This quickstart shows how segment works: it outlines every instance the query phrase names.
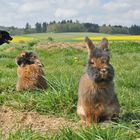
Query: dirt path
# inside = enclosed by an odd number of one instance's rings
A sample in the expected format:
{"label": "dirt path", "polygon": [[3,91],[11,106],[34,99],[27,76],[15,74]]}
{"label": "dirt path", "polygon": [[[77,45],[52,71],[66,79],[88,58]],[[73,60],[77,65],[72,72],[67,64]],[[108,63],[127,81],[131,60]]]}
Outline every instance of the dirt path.
{"label": "dirt path", "polygon": [[79,49],[81,49],[85,51],[86,50],[86,46],[84,42],[47,42],[49,43],[46,43],[42,44],[44,43],[39,43],[36,45],[34,45],[34,48],[42,48],[46,49],[59,48],[64,48],[73,47]]}
{"label": "dirt path", "polygon": [[7,134],[12,131],[13,132],[20,128],[24,129],[25,128],[31,128],[31,129],[41,133],[44,132],[48,131],[49,132],[54,132],[61,128],[65,126],[74,127],[76,127],[78,123],[74,122],[70,120],[67,120],[63,118],[59,118],[52,116],[41,115],[37,113],[33,112],[22,112],[11,109],[7,107],[3,106],[4,107],[0,107],[0,128],[2,131],[2,132],[4,135]]}

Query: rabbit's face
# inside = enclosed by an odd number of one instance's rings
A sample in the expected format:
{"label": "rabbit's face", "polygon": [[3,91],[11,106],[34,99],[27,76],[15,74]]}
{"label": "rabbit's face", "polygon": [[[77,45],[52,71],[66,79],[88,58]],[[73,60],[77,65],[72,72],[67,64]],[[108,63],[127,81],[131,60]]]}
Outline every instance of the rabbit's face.
{"label": "rabbit's face", "polygon": [[107,51],[108,49],[108,43],[107,39],[104,38],[102,41],[101,46],[98,48],[96,48],[90,39],[86,38],[86,41],[88,45],[89,51],[89,57],[87,69],[87,74],[88,72],[89,77],[97,83],[104,82],[109,82],[113,80],[114,74],[114,70],[111,64],[109,63],[110,59],[109,52]]}
{"label": "rabbit's face", "polygon": [[25,65],[28,64],[38,64],[39,66],[43,66],[43,65],[35,53],[31,52],[25,52],[27,51],[23,52],[18,56],[16,57],[16,61],[19,66]]}

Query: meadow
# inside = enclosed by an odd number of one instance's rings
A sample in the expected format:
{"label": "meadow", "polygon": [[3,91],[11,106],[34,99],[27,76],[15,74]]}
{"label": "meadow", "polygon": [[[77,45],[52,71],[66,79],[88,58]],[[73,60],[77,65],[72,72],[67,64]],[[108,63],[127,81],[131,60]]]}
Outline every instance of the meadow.
{"label": "meadow", "polygon": [[[62,42],[73,42],[73,38],[80,38],[86,36],[109,36],[105,34],[79,33],[64,33],[66,34],[57,33],[55,34],[51,33],[49,34],[36,34],[26,35],[26,37],[30,37],[34,39],[28,42],[24,41],[20,41],[19,43],[12,43],[8,45],[4,45],[0,46],[0,106],[6,106],[13,109],[22,112],[27,111],[36,112],[48,116],[62,117],[69,121],[73,121],[76,125],[79,119],[76,113],[77,97],[78,85],[80,77],[85,71],[85,67],[87,62],[87,52],[73,47],[61,48],[57,47],[57,48],[48,49],[42,48],[36,48],[33,46],[43,42],[46,43],[50,41],[48,38],[51,37],[55,43],[59,41]],[[65,126],[59,130],[54,132],[49,132],[43,133],[37,132],[31,129],[21,129],[14,131],[9,132],[6,136],[8,140],[75,140],[135,140],[140,138],[140,42],[128,41],[110,41],[111,58],[111,62],[115,69],[115,86],[116,92],[118,96],[121,108],[120,118],[115,122],[110,123],[106,126],[102,126],[101,124],[94,125],[90,127],[83,127],[79,125],[74,127],[69,126]],[[15,58],[17,54],[25,50],[31,50],[37,53],[45,66],[44,68],[45,74],[49,84],[48,90],[40,91],[30,91],[16,92],[15,87],[17,78],[16,71],[17,66],[15,62]],[[2,133],[0,139],[5,139]],[[97,46],[99,43],[97,40],[96,42]]]}

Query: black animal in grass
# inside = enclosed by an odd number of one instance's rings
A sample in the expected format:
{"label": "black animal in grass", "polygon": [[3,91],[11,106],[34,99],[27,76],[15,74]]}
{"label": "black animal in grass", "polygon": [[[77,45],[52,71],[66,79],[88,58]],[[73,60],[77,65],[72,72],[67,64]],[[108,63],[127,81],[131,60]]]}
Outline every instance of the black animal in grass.
{"label": "black animal in grass", "polygon": [[4,44],[5,43],[9,43],[9,41],[11,41],[13,39],[9,34],[7,31],[0,30],[0,45]]}

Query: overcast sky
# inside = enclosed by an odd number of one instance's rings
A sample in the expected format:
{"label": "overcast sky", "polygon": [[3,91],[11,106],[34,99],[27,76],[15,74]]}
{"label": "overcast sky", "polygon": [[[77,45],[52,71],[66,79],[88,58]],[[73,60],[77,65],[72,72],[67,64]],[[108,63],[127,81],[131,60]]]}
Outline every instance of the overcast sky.
{"label": "overcast sky", "polygon": [[0,25],[3,26],[11,26],[24,27],[26,23],[27,22],[28,22],[32,25],[33,25],[37,22],[45,22],[43,21],[49,22],[55,20],[57,21],[65,19],[79,20],[81,22],[88,22],[97,23],[101,25],[103,24],[124,25],[129,26],[133,24],[135,24],[140,25],[140,0],[0,0]]}

